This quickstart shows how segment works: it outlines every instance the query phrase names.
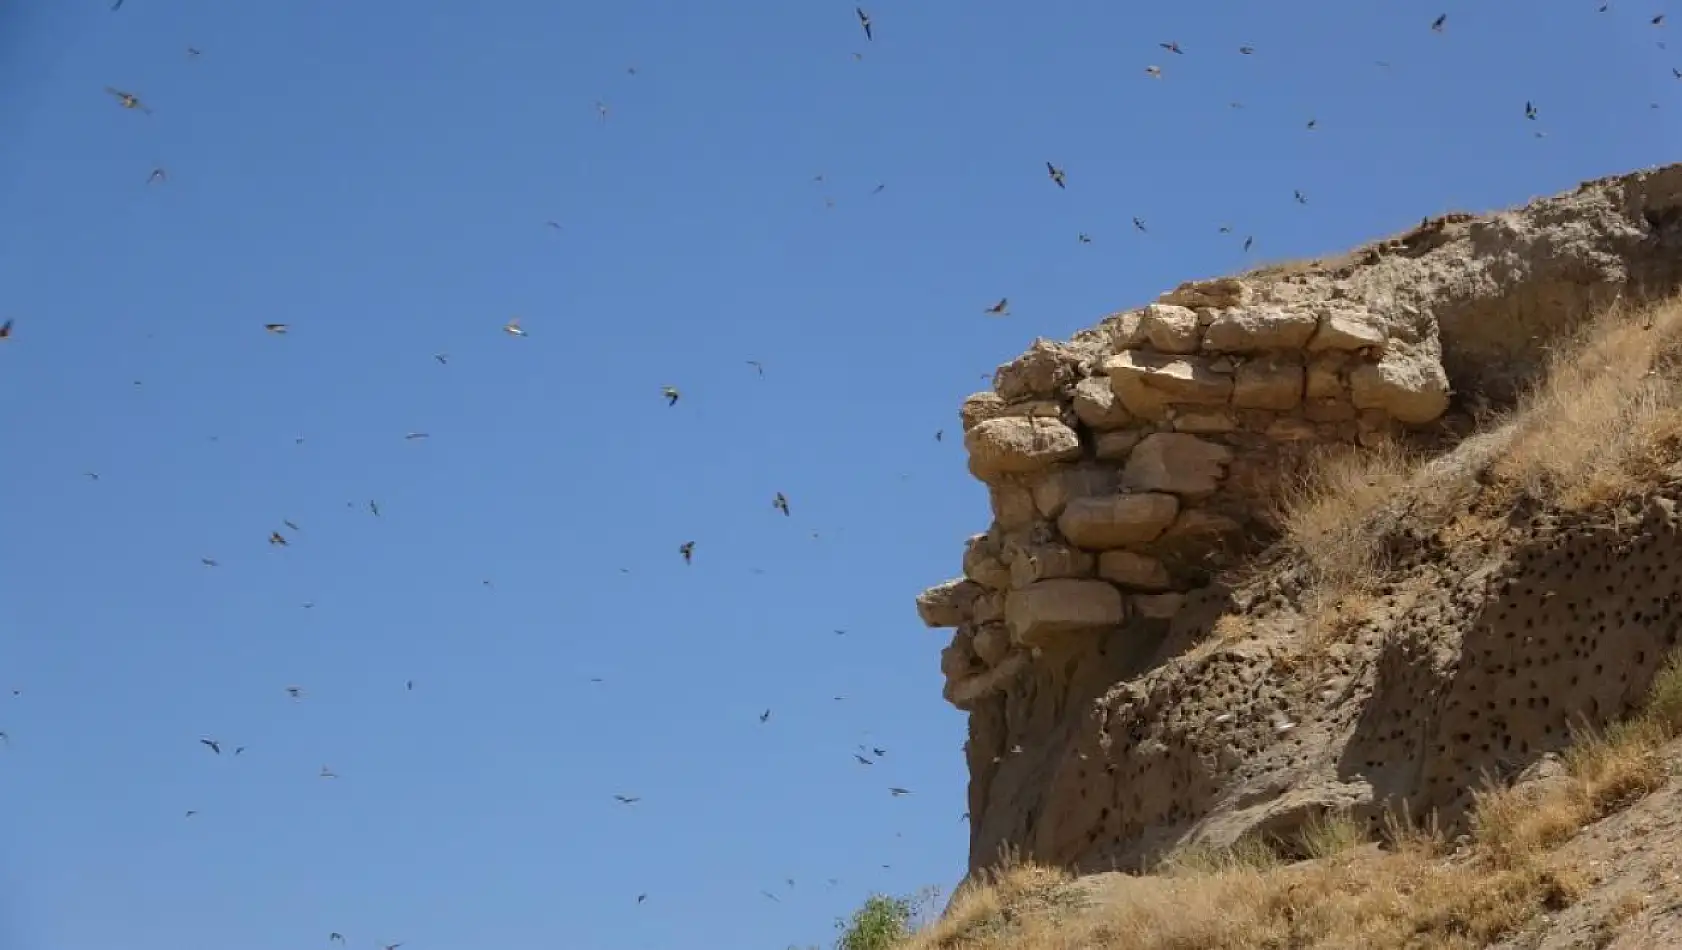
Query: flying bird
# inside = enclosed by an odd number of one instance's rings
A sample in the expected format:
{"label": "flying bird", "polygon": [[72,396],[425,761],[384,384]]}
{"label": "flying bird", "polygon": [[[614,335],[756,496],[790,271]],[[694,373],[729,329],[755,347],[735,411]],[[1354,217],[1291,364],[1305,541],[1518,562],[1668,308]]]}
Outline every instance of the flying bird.
{"label": "flying bird", "polygon": [[220,566],[216,560],[209,558],[201,558],[201,563],[209,567],[215,567]]}
{"label": "flying bird", "polygon": [[616,794],[612,797],[618,802],[625,805],[633,804],[640,801],[640,796],[628,796],[621,794]]}
{"label": "flying bird", "polygon": [[1439,33],[1443,32],[1446,21],[1447,14],[1445,13],[1437,17],[1431,24],[1431,30]]}
{"label": "flying bird", "polygon": [[444,353],[439,353],[434,355],[434,359],[442,365],[447,365],[448,359],[448,354]]}
{"label": "flying bird", "polygon": [[1243,249],[1246,253],[1252,248],[1254,239],[1253,236],[1247,236],[1243,245]]}
{"label": "flying bird", "polygon": [[889,790],[894,797],[897,797],[910,794],[910,790],[897,787],[890,787]]}
{"label": "flying bird", "polygon": [[380,508],[375,500],[369,499],[368,506],[373,515],[378,516],[380,515]]}
{"label": "flying bird", "polygon": [[0,324],[0,340],[11,338],[13,327],[13,319],[8,319]]}
{"label": "flying bird", "polygon": [[662,387],[662,393],[667,400],[669,406],[674,406],[681,397],[680,391],[674,386],[667,385]]}
{"label": "flying bird", "polygon": [[693,541],[686,541],[680,545],[680,553],[687,564],[692,562],[692,558],[695,542]]}
{"label": "flying bird", "polygon": [[1183,51],[1180,47],[1177,41],[1170,41],[1157,44],[1162,48],[1170,52],[1183,55]]}
{"label": "flying bird", "polygon": [[192,46],[186,47],[186,51],[189,56],[198,57],[202,51]]}
{"label": "flying bird", "polygon": [[167,173],[165,169],[161,167],[156,167],[151,171],[147,180],[147,184],[151,184],[155,182],[167,181]]}
{"label": "flying bird", "polygon": [[1135,215],[1132,219],[1132,222],[1135,228],[1141,232],[1148,232],[1144,221]]}
{"label": "flying bird", "polygon": [[873,765],[872,761],[863,755],[855,752],[853,754],[855,758],[860,764],[868,766]]}
{"label": "flying bird", "polygon": [[295,686],[288,686],[285,689],[290,698],[297,699],[300,697],[302,691],[301,687]]}
{"label": "flying bird", "polygon": [[780,511],[786,516],[790,515],[789,503],[784,493],[779,491],[775,495],[773,502],[773,507]]}
{"label": "flying bird", "polygon": [[766,723],[770,717],[772,709],[768,708],[759,716],[759,721],[762,723]]}
{"label": "flying bird", "polygon": [[998,302],[985,310],[984,313],[1002,316],[1009,315],[1008,306],[1008,297],[1002,297]]}
{"label": "flying bird", "polygon": [[105,91],[117,98],[122,107],[128,109],[137,109],[145,113],[150,114],[152,110],[143,104],[139,98],[133,94],[106,85]]}
{"label": "flying bird", "polygon": [[1152,78],[1160,79],[1162,75],[1162,71],[1160,67],[1155,65],[1148,65],[1145,70]]}
{"label": "flying bird", "polygon": [[215,740],[207,738],[201,738],[199,741],[211,749],[214,753],[219,755],[221,751],[219,743]]}
{"label": "flying bird", "polygon": [[1527,119],[1534,120],[1537,118],[1538,112],[1536,108],[1532,102],[1528,101],[1525,104],[1525,115]]}
{"label": "flying bird", "polygon": [[1065,188],[1065,172],[1048,161],[1046,164],[1048,170],[1048,174],[1052,181],[1060,188]]}
{"label": "flying bird", "polygon": [[429,433],[423,432],[410,432],[405,435],[405,440],[412,440],[429,438]]}
{"label": "flying bird", "polygon": [[857,17],[865,34],[868,41],[873,39],[873,30],[871,20],[869,16],[862,8],[856,7],[855,9]]}
{"label": "flying bird", "polygon": [[764,373],[762,364],[758,361],[754,360],[746,360],[747,365],[753,366],[756,369],[758,376],[763,377]]}
{"label": "flying bird", "polygon": [[284,323],[266,323],[263,328],[269,332],[278,335],[283,335],[287,333],[289,329],[289,325]]}
{"label": "flying bird", "polygon": [[1089,244],[1093,241],[1090,236],[1084,232],[1080,232],[1077,236],[1078,241],[1083,244]]}
{"label": "flying bird", "polygon": [[296,532],[301,531],[299,527],[288,519],[283,519],[283,525]]}
{"label": "flying bird", "polygon": [[504,331],[514,336],[523,337],[527,335],[521,325],[521,317],[515,316],[506,323],[503,327]]}
{"label": "flying bird", "polygon": [[1307,200],[1301,191],[1296,189],[1293,189],[1294,200],[1300,204],[1306,204]]}
{"label": "flying bird", "polygon": [[343,943],[345,939],[342,934],[335,932],[329,933],[329,940],[333,942],[335,940]]}
{"label": "flying bird", "polygon": [[287,546],[289,541],[277,531],[271,531],[268,540],[271,545]]}
{"label": "flying bird", "polygon": [[1652,26],[1661,26],[1665,18],[1665,15],[1661,13],[1653,17],[1650,22]]}
{"label": "flying bird", "polygon": [[1254,47],[1245,45],[1238,48],[1238,53],[1245,55],[1249,55],[1253,54],[1255,50]]}
{"label": "flying bird", "polygon": [[324,765],[320,770],[319,777],[326,779],[336,779],[338,776],[329,767]]}

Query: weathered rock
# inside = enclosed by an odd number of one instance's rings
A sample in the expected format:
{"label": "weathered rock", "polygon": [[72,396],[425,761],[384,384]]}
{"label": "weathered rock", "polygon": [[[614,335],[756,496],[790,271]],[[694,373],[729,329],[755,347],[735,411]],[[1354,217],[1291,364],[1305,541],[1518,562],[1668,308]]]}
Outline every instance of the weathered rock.
{"label": "weathered rock", "polygon": [[1186,498],[1202,498],[1214,493],[1219,487],[1234,456],[1229,448],[1188,433],[1154,433],[1143,439],[1130,455],[1122,476],[1122,487],[1139,492],[1167,492]]}
{"label": "weathered rock", "polygon": [[1170,422],[1176,431],[1197,434],[1216,434],[1232,432],[1239,427],[1239,422],[1232,411],[1222,408],[1176,408],[1169,410]]}
{"label": "weathered rock", "polygon": [[1159,303],[1193,308],[1221,308],[1241,306],[1248,300],[1250,291],[1245,282],[1233,277],[1224,277],[1210,280],[1184,282],[1171,291],[1160,296]]}
{"label": "weathered rock", "polygon": [[1008,531],[1018,531],[1030,528],[1039,519],[1032,492],[1028,484],[1017,477],[1001,477],[988,485],[989,502],[994,519],[1001,529]]}
{"label": "weathered rock", "polygon": [[1119,486],[1119,474],[1113,467],[1084,464],[1057,467],[1039,476],[1032,486],[1033,499],[1039,514],[1048,519],[1056,519],[1072,498],[1113,494]]}
{"label": "weathered rock", "polygon": [[1251,353],[1273,350],[1300,350],[1309,340],[1318,326],[1318,319],[1311,314],[1270,307],[1228,309],[1218,315],[1205,330],[1202,347],[1210,352]]}
{"label": "weathered rock", "polygon": [[1188,354],[1197,352],[1201,341],[1201,329],[1197,314],[1187,307],[1159,303],[1146,306],[1140,318],[1139,331],[1152,347],[1164,353],[1179,354]]}
{"label": "weathered rock", "polygon": [[1101,461],[1124,461],[1128,455],[1144,436],[1144,432],[1137,430],[1121,430],[1099,433],[1095,441],[1095,456]]}
{"label": "weathered rock", "polygon": [[988,589],[1004,589],[1010,585],[1010,574],[1002,559],[1001,554],[988,534],[973,535],[966,547],[962,563],[964,576]]}
{"label": "weathered rock", "polygon": [[1369,314],[1332,310],[1321,317],[1316,331],[1305,347],[1311,352],[1330,350],[1351,351],[1371,347],[1382,347],[1386,340],[1384,328],[1373,321]]}
{"label": "weathered rock", "polygon": [[1232,376],[1215,372],[1202,360],[1196,357],[1173,357],[1130,350],[1111,358],[1103,364],[1114,393],[1128,411],[1145,419],[1162,419],[1164,410],[1171,404],[1224,405],[1230,399],[1233,383]]}
{"label": "weathered rock", "polygon": [[994,381],[994,390],[1007,402],[1033,398],[1056,398],[1083,375],[1082,366],[1094,355],[1070,345],[1037,338],[1026,352],[997,370]]}
{"label": "weathered rock", "polygon": [[1183,608],[1186,598],[1183,593],[1171,592],[1155,594],[1138,594],[1130,598],[1134,608],[1139,616],[1148,619],[1164,620],[1172,618]]}
{"label": "weathered rock", "polygon": [[1073,408],[1080,422],[1095,430],[1123,429],[1134,424],[1138,421],[1116,397],[1110,381],[1105,375],[1085,378],[1073,387]]}
{"label": "weathered rock", "polygon": [[971,620],[973,624],[978,626],[1003,621],[1007,591],[984,590],[977,595],[973,604]]}
{"label": "weathered rock", "polygon": [[1121,587],[1138,591],[1153,592],[1167,590],[1171,585],[1169,572],[1164,564],[1154,557],[1126,550],[1110,550],[1100,554],[1097,568],[1099,576]]}
{"label": "weathered rock", "polygon": [[1005,401],[995,392],[989,390],[972,394],[963,401],[960,410],[960,417],[963,429],[966,433],[980,423],[1004,414],[1005,410]]}
{"label": "weathered rock", "polygon": [[1381,409],[1398,422],[1406,424],[1421,424],[1434,421],[1448,408],[1449,386],[1441,364],[1422,353],[1391,349],[1378,364],[1363,364],[1350,373],[1351,399],[1357,409]]}
{"label": "weathered rock", "polygon": [[1036,472],[1058,462],[1079,458],[1081,453],[1079,439],[1074,430],[1055,420],[1015,417],[1000,417],[980,422],[965,433],[965,446],[969,453],[969,469],[974,476],[983,481],[995,480],[1002,475]]}
{"label": "weathered rock", "polygon": [[1348,363],[1348,357],[1341,353],[1326,353],[1315,357],[1309,361],[1306,374],[1305,397],[1309,399],[1347,399],[1347,388],[1343,375]]}
{"label": "weathered rock", "polygon": [[1059,579],[1042,581],[1010,593],[1006,608],[1007,623],[1014,641],[1025,646],[1042,645],[1057,637],[1075,634],[1089,634],[1117,627],[1125,618],[1125,606],[1120,592],[1107,582],[1096,580]]}
{"label": "weathered rock", "polygon": [[926,589],[917,599],[918,612],[925,625],[932,628],[958,627],[967,621],[976,599],[983,590],[978,584],[963,578],[956,578]]}
{"label": "weathered rock", "polygon": [[1249,360],[1235,373],[1232,403],[1235,407],[1278,410],[1295,409],[1302,401],[1305,382],[1304,369],[1298,357],[1280,355],[1273,357]]}
{"label": "weathered rock", "polygon": [[980,671],[979,659],[973,651],[972,638],[968,631],[960,630],[950,643],[942,650],[940,663],[942,672],[949,679],[957,679],[973,675]]}
{"label": "weathered rock", "polygon": [[1021,589],[1045,579],[1090,577],[1094,572],[1095,560],[1094,555],[1065,544],[1054,542],[1019,545],[1008,551],[1011,587]]}
{"label": "weathered rock", "polygon": [[972,650],[982,661],[990,666],[996,666],[1010,654],[1012,643],[1008,627],[1000,622],[977,626],[972,638]]}
{"label": "weathered rock", "polygon": [[1058,529],[1071,543],[1083,549],[1099,551],[1145,544],[1155,539],[1172,523],[1179,511],[1179,500],[1172,494],[1144,492],[1072,499],[1057,520]]}
{"label": "weathered rock", "polygon": [[1174,520],[1162,533],[1152,548],[1161,557],[1190,562],[1208,562],[1213,554],[1220,554],[1236,543],[1243,533],[1243,526],[1228,516],[1201,508],[1187,508],[1180,510]]}

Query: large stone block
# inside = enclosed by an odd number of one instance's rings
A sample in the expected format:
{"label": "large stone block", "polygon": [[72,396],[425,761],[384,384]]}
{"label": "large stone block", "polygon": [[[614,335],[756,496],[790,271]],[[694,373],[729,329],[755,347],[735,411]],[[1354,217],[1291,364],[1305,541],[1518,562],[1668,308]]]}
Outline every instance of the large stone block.
{"label": "large stone block", "polygon": [[1140,320],[1139,331],[1153,348],[1164,353],[1179,354],[1189,354],[1197,351],[1201,340],[1201,330],[1197,314],[1187,307],[1156,303],[1145,307]]}
{"label": "large stone block", "polygon": [[964,578],[955,578],[926,589],[917,598],[918,612],[925,625],[932,628],[957,627],[968,621],[976,599],[984,590],[979,584]]}
{"label": "large stone block", "polygon": [[1080,457],[1081,451],[1078,435],[1069,427],[1056,420],[1039,418],[1001,417],[980,422],[965,433],[965,445],[969,455],[969,471],[983,481],[993,481],[1004,475],[1035,472],[1061,461],[1069,461]]}
{"label": "large stone block", "polygon": [[1128,411],[1144,419],[1161,420],[1167,406],[1175,404],[1224,405],[1230,400],[1233,384],[1232,376],[1214,371],[1207,362],[1197,357],[1168,356],[1130,350],[1107,360],[1104,365],[1114,393]]}
{"label": "large stone block", "polygon": [[1216,352],[1249,353],[1273,350],[1298,350],[1304,347],[1319,325],[1314,314],[1294,312],[1271,307],[1226,310],[1218,315],[1205,330],[1202,349]]}
{"label": "large stone block", "polygon": [[1146,544],[1158,537],[1173,521],[1179,511],[1179,500],[1172,494],[1145,492],[1073,499],[1067,506],[1057,521],[1058,529],[1072,544],[1083,549],[1100,551]]}
{"label": "large stone block", "polygon": [[1143,439],[1130,455],[1122,476],[1122,487],[1139,492],[1168,492],[1182,497],[1197,498],[1206,497],[1218,489],[1233,458],[1233,452],[1225,446],[1185,433],[1155,433]]}
{"label": "large stone block", "polygon": [[1073,408],[1079,421],[1095,430],[1123,429],[1135,424],[1137,420],[1117,398],[1108,377],[1098,376],[1084,379],[1073,388]]}
{"label": "large stone block", "polygon": [[1026,646],[1037,646],[1059,636],[1097,632],[1115,627],[1125,620],[1125,603],[1119,591],[1107,582],[1095,580],[1058,579],[1042,581],[1010,593],[1006,608],[1006,622],[1015,641]]}

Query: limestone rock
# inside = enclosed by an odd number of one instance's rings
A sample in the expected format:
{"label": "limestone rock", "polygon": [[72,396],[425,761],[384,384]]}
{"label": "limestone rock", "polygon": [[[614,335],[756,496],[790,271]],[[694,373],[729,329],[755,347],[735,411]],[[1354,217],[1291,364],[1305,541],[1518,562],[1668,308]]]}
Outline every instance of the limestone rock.
{"label": "limestone rock", "polygon": [[1014,360],[1000,367],[995,374],[994,389],[1007,402],[1031,398],[1056,398],[1082,376],[1082,367],[1091,354],[1085,353],[1073,346],[1040,338],[1035,340],[1028,350]]}
{"label": "limestone rock", "polygon": [[979,659],[973,650],[972,637],[967,631],[960,631],[941,652],[941,671],[949,679],[957,679],[972,675],[980,671]]}
{"label": "limestone rock", "polygon": [[960,417],[963,429],[966,433],[980,423],[1004,414],[1006,402],[995,392],[989,390],[973,394],[964,400],[960,409]]}
{"label": "limestone rock", "polygon": [[1182,609],[1186,599],[1184,594],[1175,592],[1166,593],[1134,595],[1131,599],[1134,609],[1141,618],[1162,620],[1171,619]]}
{"label": "limestone rock", "polygon": [[965,433],[965,446],[969,453],[969,470],[982,481],[989,481],[1004,475],[1038,471],[1058,462],[1080,458],[1081,450],[1078,436],[1073,429],[1055,420],[1015,417],[999,417],[979,423]]}
{"label": "limestone rock", "polygon": [[1172,494],[1144,492],[1072,499],[1057,520],[1058,529],[1069,541],[1080,548],[1099,551],[1145,544],[1157,538],[1173,521],[1179,511],[1179,500]]}
{"label": "limestone rock", "polygon": [[1238,353],[1252,353],[1273,350],[1301,350],[1318,327],[1318,319],[1311,314],[1266,307],[1225,310],[1211,322],[1204,334],[1203,347],[1207,351]]}
{"label": "limestone rock", "polygon": [[1025,588],[1039,581],[1050,579],[1087,577],[1094,573],[1095,561],[1094,555],[1062,543],[1046,542],[1019,546],[1007,551],[1011,584],[1011,588]]}
{"label": "limestone rock", "polygon": [[1201,341],[1201,329],[1196,312],[1186,307],[1159,303],[1146,306],[1140,318],[1139,331],[1152,347],[1164,353],[1179,354],[1196,353]]}
{"label": "limestone rock", "polygon": [[1138,430],[1120,430],[1099,433],[1095,441],[1095,454],[1098,459],[1104,461],[1123,461],[1144,436],[1144,433]]}
{"label": "limestone rock", "polygon": [[1299,405],[1303,397],[1305,382],[1304,368],[1295,356],[1282,356],[1248,361],[1235,372],[1232,400],[1234,407],[1277,410],[1292,410]]}
{"label": "limestone rock", "polygon": [[984,587],[992,589],[1004,589],[1010,585],[1010,572],[1002,561],[1001,552],[990,534],[973,535],[966,545],[962,563],[964,575]]}
{"label": "limestone rock", "polygon": [[1111,358],[1103,364],[1115,395],[1130,412],[1145,419],[1161,419],[1167,406],[1172,404],[1223,405],[1229,401],[1233,384],[1232,377],[1212,370],[1206,362],[1196,357],[1165,356],[1130,350]]}
{"label": "limestone rock", "polygon": [[1232,450],[1189,433],[1153,433],[1143,439],[1130,455],[1122,476],[1122,488],[1140,492],[1167,492],[1187,498],[1207,497],[1218,489],[1233,458]]}
{"label": "limestone rock", "polygon": [[1348,359],[1343,353],[1324,353],[1313,358],[1307,366],[1305,391],[1305,397],[1309,399],[1324,399],[1347,398],[1347,389],[1343,375]]}
{"label": "limestone rock", "polygon": [[1030,528],[1039,519],[1031,488],[1018,477],[1005,476],[995,478],[988,486],[989,501],[994,520],[1002,530],[1018,531]]}
{"label": "limestone rock", "polygon": [[1398,422],[1414,425],[1435,421],[1447,408],[1449,401],[1448,381],[1440,363],[1422,354],[1392,349],[1378,363],[1359,366],[1350,373],[1351,399],[1357,409],[1381,409]]}
{"label": "limestone rock", "polygon": [[1113,586],[1101,580],[1058,579],[1042,581],[1011,592],[1007,601],[1006,620],[1014,641],[1026,646],[1041,645],[1059,636],[1097,632],[1118,626],[1125,618],[1125,606],[1121,593]]}
{"label": "limestone rock", "polygon": [[1162,533],[1153,548],[1159,556],[1190,562],[1209,562],[1211,553],[1222,552],[1240,538],[1244,529],[1237,521],[1220,513],[1198,508],[1188,508],[1180,511],[1174,520]]}
{"label": "limestone rock", "polygon": [[1033,484],[1032,495],[1038,513],[1046,519],[1056,519],[1072,498],[1113,494],[1119,486],[1119,473],[1111,467],[1086,464],[1057,467],[1039,476]]}
{"label": "limestone rock", "polygon": [[1387,339],[1382,326],[1377,324],[1368,314],[1334,310],[1321,317],[1316,330],[1305,347],[1311,352],[1330,350],[1351,351],[1371,347],[1382,347]]}
{"label": "limestone rock", "polygon": [[1160,296],[1159,303],[1193,308],[1223,308],[1241,306],[1249,299],[1249,289],[1243,281],[1233,277],[1223,277],[1212,280],[1184,282],[1173,290]]}
{"label": "limestone rock", "polygon": [[932,628],[958,627],[968,620],[976,599],[984,589],[978,584],[965,578],[956,578],[926,589],[917,599],[918,612],[925,625]]}
{"label": "limestone rock", "polygon": [[1165,565],[1154,557],[1126,550],[1103,551],[1098,560],[1098,576],[1121,587],[1141,591],[1153,592],[1166,590],[1171,586],[1169,573]]}
{"label": "limestone rock", "polygon": [[1073,396],[1074,411],[1081,423],[1095,430],[1123,429],[1134,424],[1137,420],[1118,400],[1108,378],[1103,376],[1085,378],[1074,387]]}
{"label": "limestone rock", "polygon": [[996,666],[1009,655],[1012,645],[1009,629],[1005,624],[991,623],[977,627],[972,637],[972,650],[982,661],[990,666]]}

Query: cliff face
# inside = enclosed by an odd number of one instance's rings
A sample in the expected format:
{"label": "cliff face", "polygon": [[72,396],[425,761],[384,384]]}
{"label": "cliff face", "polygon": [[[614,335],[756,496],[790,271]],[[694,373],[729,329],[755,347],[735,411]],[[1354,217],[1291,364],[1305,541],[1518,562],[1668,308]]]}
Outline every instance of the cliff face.
{"label": "cliff face", "polygon": [[[1411,505],[1438,490],[1428,485],[1387,515],[1385,575],[1363,589],[1360,611],[1342,612],[1303,566],[1272,556],[1274,498],[1305,457],[1337,445],[1363,452],[1403,444],[1437,451],[1444,492],[1471,486],[1504,445],[1502,429],[1462,441],[1474,415],[1509,407],[1546,362],[1549,344],[1613,302],[1672,292],[1682,278],[1682,164],[1586,183],[1573,192],[1489,216],[1448,215],[1341,257],[1182,285],[1148,306],[1113,315],[1067,342],[1037,341],[961,407],[970,472],[989,487],[993,523],[964,546],[962,576],[924,591],[917,606],[926,625],[957,630],[942,657],[946,699],[969,714],[971,869],[991,863],[1007,843],[1031,859],[1087,870],[1136,867],[1191,837],[1222,844],[1254,828],[1286,832],[1321,808],[1346,807],[1376,823],[1386,805],[1458,820],[1482,774],[1511,775],[1568,740],[1570,720],[1606,721],[1637,698],[1682,627],[1682,525],[1665,493],[1612,513],[1506,515],[1495,538],[1449,546],[1410,525]],[[1337,641],[1309,654],[1302,644],[1337,616]]]}

